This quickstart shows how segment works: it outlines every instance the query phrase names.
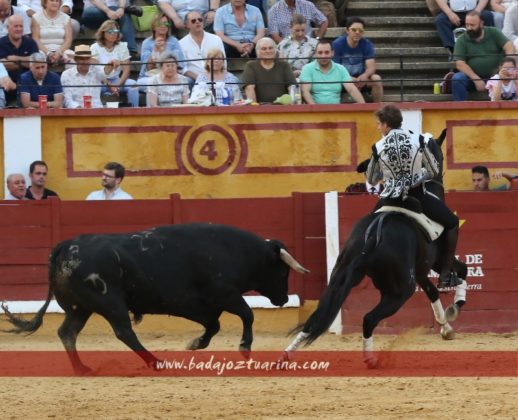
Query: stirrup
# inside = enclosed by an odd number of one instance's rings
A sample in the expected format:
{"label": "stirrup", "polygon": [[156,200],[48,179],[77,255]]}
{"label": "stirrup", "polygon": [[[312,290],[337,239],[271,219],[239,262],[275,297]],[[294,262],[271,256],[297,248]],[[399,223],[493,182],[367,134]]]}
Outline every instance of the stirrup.
{"label": "stirrup", "polygon": [[437,288],[441,289],[451,287],[455,287],[461,284],[463,282],[462,281],[458,276],[456,272],[452,271],[446,280],[442,280],[440,276],[437,284]]}

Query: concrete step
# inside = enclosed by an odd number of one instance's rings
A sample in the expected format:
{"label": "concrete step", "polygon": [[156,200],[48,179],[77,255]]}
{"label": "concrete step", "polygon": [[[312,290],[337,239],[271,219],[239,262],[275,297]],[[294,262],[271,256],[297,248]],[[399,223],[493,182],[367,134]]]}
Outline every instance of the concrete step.
{"label": "concrete step", "polygon": [[[434,29],[417,30],[401,30],[396,30],[366,30],[365,37],[372,41],[377,48],[384,47],[409,47],[416,44],[428,47],[439,47],[441,44],[436,32]],[[333,39],[343,35],[343,28],[338,27],[329,28],[326,32],[325,37],[329,39]]]}
{"label": "concrete step", "polygon": [[373,28],[377,29],[389,27],[391,28],[414,27],[417,29],[435,29],[434,18],[430,16],[370,16],[365,19],[367,29],[373,29]]}
{"label": "concrete step", "polygon": [[420,60],[422,56],[423,57],[434,57],[443,59],[447,59],[450,53],[443,47],[385,47],[377,48],[376,46],[376,53],[377,57],[389,56],[393,57],[402,55],[406,59],[409,57],[419,57]]}
{"label": "concrete step", "polygon": [[[403,101],[414,102],[429,102],[452,101],[453,99],[451,94],[438,94],[438,95],[427,93],[428,94],[418,93],[410,93],[412,94],[405,93],[402,100],[400,94],[387,94],[383,97],[384,102],[399,102]],[[486,94],[480,93],[471,93],[467,96],[469,101],[488,101],[488,98]]]}
{"label": "concrete step", "polygon": [[382,15],[386,16],[391,15],[403,16],[408,14],[426,16],[431,16],[425,1],[410,0],[408,1],[350,1],[347,7],[347,16],[361,16],[367,20],[368,20],[368,16],[378,15]]}
{"label": "concrete step", "polygon": [[[403,63],[403,71],[424,72],[428,72],[431,70],[439,70],[444,71],[444,75],[449,71],[452,66],[452,63],[445,61],[436,61],[426,62],[420,61],[416,62],[414,59],[412,62],[405,60]],[[382,62],[376,61],[376,67],[377,71],[382,72],[384,71],[387,72],[391,71],[392,72],[401,70],[401,64],[398,62]]]}

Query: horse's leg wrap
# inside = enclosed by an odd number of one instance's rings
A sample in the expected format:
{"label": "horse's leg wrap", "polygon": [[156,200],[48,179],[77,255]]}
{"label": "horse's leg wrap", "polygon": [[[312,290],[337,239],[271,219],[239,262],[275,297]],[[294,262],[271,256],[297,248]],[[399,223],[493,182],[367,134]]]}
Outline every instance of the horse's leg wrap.
{"label": "horse's leg wrap", "polygon": [[372,336],[368,338],[363,338],[363,351],[372,353],[374,350],[373,336]]}
{"label": "horse's leg wrap", "polygon": [[441,302],[440,299],[438,299],[432,303],[431,304],[434,313],[435,319],[438,323],[438,324],[443,325],[447,323],[444,310]]}
{"label": "horse's leg wrap", "polygon": [[455,292],[454,303],[456,303],[456,304],[461,301],[464,303],[466,300],[467,283],[464,279],[460,284],[456,286]]}
{"label": "horse's leg wrap", "polygon": [[285,350],[285,352],[290,352],[294,351],[298,348],[300,344],[309,334],[302,331],[300,332],[299,332],[295,338]]}

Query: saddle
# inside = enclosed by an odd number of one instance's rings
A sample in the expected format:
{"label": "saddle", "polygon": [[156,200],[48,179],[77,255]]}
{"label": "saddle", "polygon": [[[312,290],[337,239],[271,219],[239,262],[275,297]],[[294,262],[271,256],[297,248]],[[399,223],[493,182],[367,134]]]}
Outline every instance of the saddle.
{"label": "saddle", "polygon": [[399,205],[391,205],[390,201],[386,200],[384,205],[375,211],[375,213],[397,212],[405,215],[413,219],[422,229],[428,237],[430,241],[434,241],[442,234],[444,227],[440,224],[432,220],[422,213],[420,206],[412,206],[412,208],[406,208]]}

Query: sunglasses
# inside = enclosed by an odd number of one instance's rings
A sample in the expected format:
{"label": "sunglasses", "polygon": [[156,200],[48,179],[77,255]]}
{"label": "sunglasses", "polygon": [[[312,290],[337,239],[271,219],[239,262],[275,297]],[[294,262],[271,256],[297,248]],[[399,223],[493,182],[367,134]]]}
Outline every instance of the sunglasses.
{"label": "sunglasses", "polygon": [[171,23],[169,22],[159,22],[155,25],[158,27],[170,27],[171,25]]}
{"label": "sunglasses", "polygon": [[107,32],[105,33],[112,34],[117,34],[121,31],[117,29],[110,29],[105,31]]}
{"label": "sunglasses", "polygon": [[355,33],[364,33],[364,29],[358,28],[350,28],[349,30]]}
{"label": "sunglasses", "polygon": [[189,21],[193,24],[194,24],[198,22],[200,23],[204,21],[203,20],[202,18],[194,18]]}

